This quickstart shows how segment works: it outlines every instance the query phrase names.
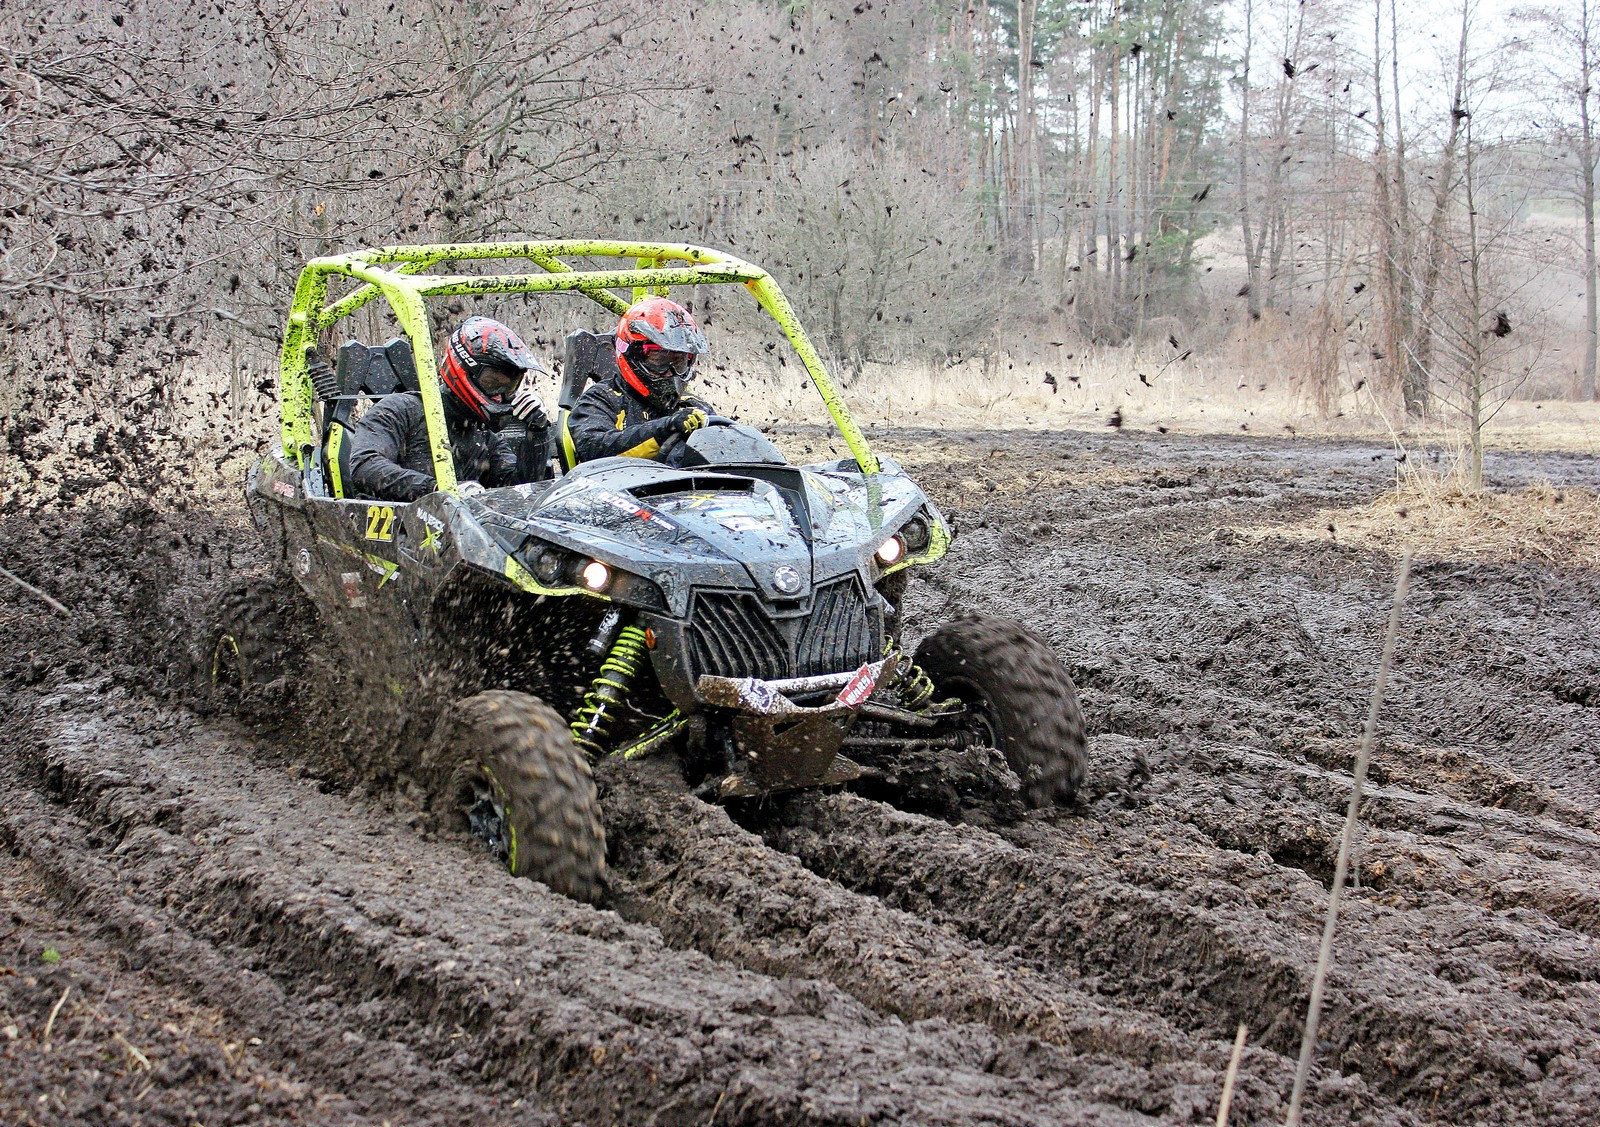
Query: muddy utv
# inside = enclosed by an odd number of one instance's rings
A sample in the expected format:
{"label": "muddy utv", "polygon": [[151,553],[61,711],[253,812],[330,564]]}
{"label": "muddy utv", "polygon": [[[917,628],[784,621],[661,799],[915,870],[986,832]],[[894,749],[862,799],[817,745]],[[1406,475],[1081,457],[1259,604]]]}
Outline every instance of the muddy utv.
{"label": "muddy utv", "polygon": [[[391,247],[315,259],[300,274],[281,349],[282,445],[254,466],[246,486],[253,514],[278,562],[315,606],[325,635],[387,691],[427,702],[438,718],[405,769],[512,870],[584,899],[598,894],[606,853],[590,764],[601,758],[678,754],[691,784],[708,800],[733,800],[804,787],[905,785],[937,759],[965,756],[989,785],[1032,807],[1069,800],[1084,775],[1084,737],[1074,685],[1048,645],[1021,625],[966,615],[933,630],[910,657],[900,649],[902,600],[910,570],[938,561],[952,539],[946,519],[906,472],[872,452],[777,284],[757,266],[698,246],[608,240]],[[793,466],[760,431],[721,418],[654,460],[619,457],[573,465],[564,420],[587,382],[615,371],[609,333],[571,332],[560,367],[559,418],[549,432],[523,436],[523,449],[554,462],[549,481],[482,491],[459,486],[451,459],[425,299],[514,294],[577,294],[615,316],[636,296],[707,284],[742,285],[778,324],[824,402],[851,457]],[[399,391],[422,398],[438,491],[407,505],[350,496],[344,436],[366,401]],[[209,642],[211,678],[248,684],[277,676],[283,611],[243,592],[224,602]],[[332,344],[337,326],[382,298],[402,332],[386,342],[344,341],[330,370],[307,361]]]}

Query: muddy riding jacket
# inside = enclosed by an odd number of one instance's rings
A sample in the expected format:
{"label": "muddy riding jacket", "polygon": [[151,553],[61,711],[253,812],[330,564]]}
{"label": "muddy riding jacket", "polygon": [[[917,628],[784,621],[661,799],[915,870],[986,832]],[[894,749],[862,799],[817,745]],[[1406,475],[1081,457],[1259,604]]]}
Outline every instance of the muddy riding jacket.
{"label": "muddy riding jacket", "polygon": [[574,463],[614,456],[654,458],[667,438],[674,433],[671,420],[677,410],[696,407],[711,414],[710,406],[695,397],[682,396],[671,411],[659,413],[629,391],[619,374],[591,385],[580,397],[570,413],[562,439]]}
{"label": "muddy riding jacket", "polygon": [[[437,489],[421,396],[404,391],[384,396],[365,413],[351,435],[350,468],[355,497],[409,503]],[[517,483],[519,448],[447,396],[443,397],[447,430],[456,473],[459,480],[474,480],[489,488]]]}

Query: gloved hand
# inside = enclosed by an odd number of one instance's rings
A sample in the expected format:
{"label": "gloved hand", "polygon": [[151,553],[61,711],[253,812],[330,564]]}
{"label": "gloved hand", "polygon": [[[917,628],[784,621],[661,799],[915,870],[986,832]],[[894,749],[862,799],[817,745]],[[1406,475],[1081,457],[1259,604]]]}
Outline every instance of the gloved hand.
{"label": "gloved hand", "polygon": [[537,391],[525,380],[513,394],[508,405],[511,414],[531,427],[544,427],[550,424]]}
{"label": "gloved hand", "polygon": [[687,407],[679,410],[670,417],[670,431],[678,432],[688,436],[705,425],[707,420],[707,413],[699,407]]}

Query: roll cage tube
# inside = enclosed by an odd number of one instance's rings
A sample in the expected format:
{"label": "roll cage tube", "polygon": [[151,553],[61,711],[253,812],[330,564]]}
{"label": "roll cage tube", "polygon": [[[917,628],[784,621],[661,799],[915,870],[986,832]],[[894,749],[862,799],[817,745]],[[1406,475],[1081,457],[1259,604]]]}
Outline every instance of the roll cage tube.
{"label": "roll cage tube", "polygon": [[[795,350],[863,474],[878,473],[879,464],[784,294],[766,271],[740,259],[698,246],[603,240],[552,240],[519,242],[382,247],[310,260],[300,273],[285,331],[280,359],[280,395],[284,455],[304,470],[318,442],[313,428],[315,396],[307,367],[306,350],[323,331],[382,296],[412,344],[438,488],[455,493],[457,486],[423,299],[430,297],[506,293],[578,292],[619,316],[630,306],[615,290],[632,290],[636,298],[652,292],[664,296],[671,285],[742,283],[782,330]],[[526,259],[543,272],[476,276],[422,274],[437,263],[493,259]],[[560,260],[564,257],[634,259],[633,266],[606,270],[578,269]],[[329,281],[338,276],[362,283],[350,292],[328,304]]]}

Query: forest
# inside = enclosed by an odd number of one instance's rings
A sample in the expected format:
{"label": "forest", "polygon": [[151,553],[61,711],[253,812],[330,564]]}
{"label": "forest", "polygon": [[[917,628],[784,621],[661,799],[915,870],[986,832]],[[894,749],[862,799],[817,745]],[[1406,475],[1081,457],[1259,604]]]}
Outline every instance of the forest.
{"label": "forest", "polygon": [[[23,456],[66,385],[133,427],[149,411],[238,424],[270,413],[276,346],[296,271],[308,257],[368,245],[590,235],[661,238],[715,246],[763,264],[785,285],[845,385],[877,372],[915,406],[1035,423],[1072,393],[1097,410],[1175,407],[1180,391],[1259,394],[1315,419],[1364,410],[1395,427],[1433,419],[1472,437],[1509,399],[1595,399],[1593,16],[1587,0],[1517,8],[1469,0],[1438,7],[1387,0],[787,0],[711,0],[668,8],[611,0],[558,4],[430,0],[273,0],[44,5],[0,0],[0,367],[8,452]],[[746,386],[767,390],[792,383],[739,311],[696,299]],[[553,354],[572,323],[537,308],[520,323]]]}

